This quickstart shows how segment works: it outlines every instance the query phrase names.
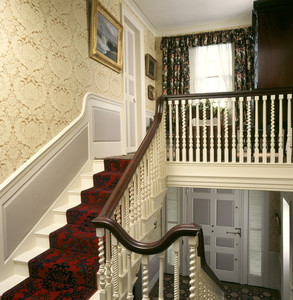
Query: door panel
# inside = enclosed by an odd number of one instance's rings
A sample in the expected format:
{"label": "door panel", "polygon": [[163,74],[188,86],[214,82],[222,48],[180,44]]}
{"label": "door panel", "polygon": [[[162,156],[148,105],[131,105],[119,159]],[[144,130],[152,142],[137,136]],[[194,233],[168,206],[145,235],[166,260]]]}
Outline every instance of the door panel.
{"label": "door panel", "polygon": [[133,31],[128,26],[124,26],[124,68],[125,88],[126,110],[126,127],[127,141],[127,145],[126,149],[128,153],[136,151],[137,147],[137,134],[136,130],[137,126],[137,110],[136,99],[135,62],[135,35]]}
{"label": "door panel", "polygon": [[240,247],[242,242],[241,237],[240,214],[240,205],[239,192],[235,190],[227,190],[211,189],[207,190],[199,189],[188,189],[190,190],[189,194],[191,198],[191,202],[193,207],[193,213],[192,220],[185,220],[188,222],[195,222],[201,224],[204,232],[205,249],[206,259],[211,268],[219,278],[221,280],[234,282],[238,282],[239,272]]}

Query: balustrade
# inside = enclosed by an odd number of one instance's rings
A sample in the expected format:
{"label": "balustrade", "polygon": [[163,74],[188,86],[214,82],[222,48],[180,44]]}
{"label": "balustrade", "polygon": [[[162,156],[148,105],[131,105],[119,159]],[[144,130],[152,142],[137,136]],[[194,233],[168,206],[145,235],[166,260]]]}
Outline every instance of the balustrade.
{"label": "balustrade", "polygon": [[292,163],[292,108],[291,104],[293,88],[281,92],[276,90],[229,93],[183,95],[167,97],[167,125],[166,129],[167,139],[167,160],[171,162],[236,163]]}

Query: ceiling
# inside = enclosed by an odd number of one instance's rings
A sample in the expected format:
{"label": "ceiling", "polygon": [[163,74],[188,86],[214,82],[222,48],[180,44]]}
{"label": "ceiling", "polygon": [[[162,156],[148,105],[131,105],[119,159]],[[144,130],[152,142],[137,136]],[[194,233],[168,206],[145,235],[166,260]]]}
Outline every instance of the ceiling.
{"label": "ceiling", "polygon": [[207,30],[211,30],[243,26],[251,24],[252,16],[253,0],[133,0],[133,1],[144,15],[158,32],[161,35],[179,34],[191,32],[197,32]]}

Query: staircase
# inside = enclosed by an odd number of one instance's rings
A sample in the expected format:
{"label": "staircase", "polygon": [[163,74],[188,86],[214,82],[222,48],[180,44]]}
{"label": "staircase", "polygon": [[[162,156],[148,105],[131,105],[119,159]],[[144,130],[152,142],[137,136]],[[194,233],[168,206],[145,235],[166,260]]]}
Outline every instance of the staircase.
{"label": "staircase", "polygon": [[[66,214],[67,224],[64,226],[50,233],[49,238],[50,244],[50,248],[35,257],[28,262],[29,273],[29,277],[24,280],[3,294],[1,299],[88,299],[94,294],[97,289],[97,281],[96,277],[99,267],[98,246],[99,240],[96,236],[95,228],[91,221],[98,216],[100,212],[128,165],[130,159],[106,159],[104,162],[105,171],[99,172],[93,176],[93,182],[94,186],[81,192],[81,203],[74,207],[67,209]],[[61,210],[56,209],[55,213],[59,214]]]}

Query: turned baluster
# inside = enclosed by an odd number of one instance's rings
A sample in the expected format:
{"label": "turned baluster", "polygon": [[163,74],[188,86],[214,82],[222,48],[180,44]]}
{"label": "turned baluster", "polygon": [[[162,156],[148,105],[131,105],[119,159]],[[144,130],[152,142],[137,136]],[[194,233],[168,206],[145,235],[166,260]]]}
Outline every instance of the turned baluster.
{"label": "turned baluster", "polygon": [[214,99],[210,99],[210,162],[214,162],[214,130],[213,109]]}
{"label": "turned baluster", "polygon": [[169,161],[173,162],[173,125],[173,112],[172,101],[168,101],[169,109]]}
{"label": "turned baluster", "polygon": [[247,98],[247,162],[250,163],[251,163],[251,157],[252,153],[251,148],[251,98],[249,95]]}
{"label": "turned baluster", "polygon": [[221,120],[220,109],[221,99],[217,99],[217,118],[218,116],[217,125],[217,161],[219,164],[222,160],[221,138]]}
{"label": "turned baluster", "polygon": [[259,123],[258,117],[259,105],[259,96],[255,96],[255,130],[255,145],[254,149],[255,163],[259,163]]}
{"label": "turned baluster", "polygon": [[197,98],[196,103],[196,162],[200,162],[200,128],[199,123],[199,106],[200,102]]}
{"label": "turned baluster", "polygon": [[181,103],[181,108],[182,124],[182,162],[186,162],[186,113],[185,108],[186,100],[182,100]]}
{"label": "turned baluster", "polygon": [[207,110],[206,99],[204,99],[203,102],[203,162],[207,162],[207,116],[206,112]]}
{"label": "turned baluster", "polygon": [[287,136],[286,151],[287,163],[291,163],[292,157],[292,135],[291,118],[291,106],[292,94],[288,94],[287,97],[288,102],[287,109],[288,113],[287,114]]}
{"label": "turned baluster", "polygon": [[149,260],[149,256],[144,256],[146,255],[142,256],[142,286],[143,300],[149,300],[149,275],[148,268]]}
{"label": "turned baluster", "polygon": [[189,114],[189,161],[192,162],[193,162],[193,133],[192,114],[192,100],[188,100]]}
{"label": "turned baluster", "polygon": [[243,97],[239,97],[239,103],[240,117],[239,124],[240,128],[239,139],[239,162],[242,163],[243,163],[244,159],[244,142],[243,137],[244,139],[243,132]]}
{"label": "turned baluster", "polygon": [[105,286],[106,288],[105,273],[105,261],[104,242],[103,238],[104,236],[104,229],[100,228],[97,228],[96,231],[96,236],[98,237],[99,241],[98,246],[99,258],[99,262],[98,281],[98,288],[101,300],[106,300],[106,291]]}
{"label": "turned baluster", "polygon": [[279,146],[278,151],[279,155],[278,160],[279,163],[283,163],[283,155],[284,151],[283,138],[284,138],[283,133],[283,97],[284,97],[283,95],[279,95]]}
{"label": "turned baluster", "polygon": [[271,98],[271,133],[270,150],[270,161],[271,163],[275,163],[275,95],[272,95]]}
{"label": "turned baluster", "polygon": [[229,161],[229,139],[228,116],[228,98],[225,98],[225,102],[224,117],[224,159],[227,164]]}
{"label": "turned baluster", "polygon": [[111,239],[112,244],[112,248],[113,270],[113,299],[119,299],[120,296],[119,291],[119,267],[118,269],[119,253],[118,255],[119,249],[118,242],[114,235],[112,235],[112,241]]}
{"label": "turned baluster", "polygon": [[132,291],[132,268],[131,255],[131,251],[127,250],[126,249],[127,259],[127,270],[128,268],[127,275],[128,289],[127,296],[126,300],[133,300],[134,298]]}
{"label": "turned baluster", "polygon": [[179,131],[179,101],[177,100],[175,100],[175,112],[176,136],[175,135],[176,143],[176,151],[175,158],[176,162],[179,162],[180,160],[180,143],[179,138],[180,140]]}
{"label": "turned baluster", "polygon": [[232,162],[235,163],[236,163],[236,130],[236,108],[235,110],[236,99],[234,96],[232,99]]}
{"label": "turned baluster", "polygon": [[162,252],[158,254],[159,260],[159,291],[158,300],[164,300],[164,262],[165,252]]}
{"label": "turned baluster", "polygon": [[106,287],[107,299],[110,300],[112,299],[112,293],[113,295],[112,288],[112,275],[111,268],[112,264],[111,259],[111,242],[110,244],[111,239],[111,237],[110,239],[111,234],[109,230],[106,230],[106,262],[105,267],[106,283]]}
{"label": "turned baluster", "polygon": [[266,115],[266,109],[267,95],[263,96],[263,152],[263,163],[266,163],[267,161],[267,132]]}
{"label": "turned baluster", "polygon": [[180,293],[179,286],[179,276],[180,258],[180,239],[178,239],[174,242],[173,246],[174,254],[174,300],[179,300]]}

